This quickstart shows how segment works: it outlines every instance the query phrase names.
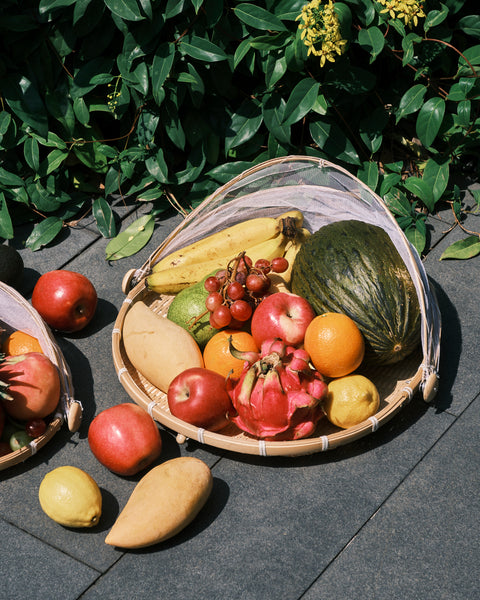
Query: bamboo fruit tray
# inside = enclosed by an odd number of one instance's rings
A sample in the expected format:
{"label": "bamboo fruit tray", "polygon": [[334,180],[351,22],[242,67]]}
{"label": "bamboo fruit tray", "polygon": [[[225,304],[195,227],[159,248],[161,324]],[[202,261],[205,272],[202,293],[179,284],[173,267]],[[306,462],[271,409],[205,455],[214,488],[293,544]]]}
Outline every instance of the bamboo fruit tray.
{"label": "bamboo fruit tray", "polygon": [[[129,396],[163,426],[175,432],[179,444],[190,438],[203,444],[239,453],[264,456],[299,456],[328,450],[357,440],[375,431],[391,419],[417,392],[421,392],[425,401],[430,403],[437,391],[441,322],[439,309],[418,254],[408,241],[383,201],[359,180],[343,169],[325,160],[299,155],[267,161],[245,172],[220,188],[193,211],[165,240],[139,269],[127,273],[122,284],[126,297],[118,314],[112,333],[112,350],[114,365],[120,381]],[[164,318],[173,296],[155,294],[146,288],[144,279],[155,262],[177,249],[218,230],[256,216],[276,216],[292,208],[300,209],[305,217],[304,225],[312,232],[331,222],[346,219],[357,219],[381,226],[389,235],[406,264],[416,288],[422,315],[421,342],[419,349],[401,362],[391,366],[360,371],[374,382],[380,392],[381,402],[378,413],[358,425],[342,430],[321,419],[314,435],[308,438],[294,441],[266,441],[253,438],[236,427],[233,423],[216,433],[193,426],[171,415],[165,394],[156,388],[131,365],[123,347],[122,330],[125,315],[135,302],[141,300]]]}
{"label": "bamboo fruit tray", "polygon": [[74,393],[70,369],[50,330],[38,313],[26,299],[14,289],[0,281],[0,325],[5,331],[5,336],[15,330],[21,330],[37,338],[45,355],[49,357],[56,366],[60,375],[61,397],[56,410],[49,422],[44,434],[34,439],[26,446],[9,454],[0,457],[0,471],[25,461],[48,443],[59,430],[65,422],[70,431],[74,432],[79,428],[82,416],[82,404],[74,399]]}

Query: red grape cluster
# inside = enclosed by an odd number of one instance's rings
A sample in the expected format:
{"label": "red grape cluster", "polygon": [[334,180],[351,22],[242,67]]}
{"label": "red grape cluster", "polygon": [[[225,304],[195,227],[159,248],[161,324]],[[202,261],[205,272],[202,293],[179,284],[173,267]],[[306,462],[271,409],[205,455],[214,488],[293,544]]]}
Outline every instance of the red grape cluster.
{"label": "red grape cluster", "polygon": [[209,294],[206,299],[206,308],[210,315],[209,320],[212,327],[219,329],[226,327],[241,328],[251,316],[254,309],[270,289],[271,281],[268,275],[270,272],[277,273],[285,272],[288,268],[289,264],[287,259],[283,257],[277,257],[271,260],[263,259],[257,260],[254,265],[246,253],[242,252],[227,265],[226,269],[221,269],[213,276],[208,277],[205,281],[204,285]]}

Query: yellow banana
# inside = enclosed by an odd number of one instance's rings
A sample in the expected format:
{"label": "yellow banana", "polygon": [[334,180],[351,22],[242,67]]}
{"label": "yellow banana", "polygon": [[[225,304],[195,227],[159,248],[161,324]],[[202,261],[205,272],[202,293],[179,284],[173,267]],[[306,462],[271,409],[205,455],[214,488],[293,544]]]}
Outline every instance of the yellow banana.
{"label": "yellow banana", "polygon": [[265,259],[269,261],[276,257],[283,256],[287,246],[291,240],[286,236],[280,233],[278,236],[246,249],[246,255],[251,259],[253,264],[260,259]]}
{"label": "yellow banana", "polygon": [[222,269],[226,267],[225,259],[220,258],[212,260],[189,264],[183,264],[167,269],[150,273],[145,279],[147,288],[160,294],[173,294],[178,292],[197,283],[208,274],[216,270]]}
{"label": "yellow banana", "polygon": [[[222,258],[216,258],[212,260],[189,264],[184,264],[168,269],[153,272],[146,277],[146,284],[149,289],[161,294],[175,293],[198,282],[213,271],[226,268],[230,260],[236,257],[239,253]],[[253,263],[260,258],[271,260],[276,257],[283,256],[286,247],[290,240],[281,233],[273,238],[251,247],[245,253],[251,258]]]}
{"label": "yellow banana", "polygon": [[200,263],[216,259],[224,259],[234,257],[240,252],[260,243],[273,238],[284,231],[288,237],[295,237],[297,230],[303,225],[303,214],[297,210],[291,210],[277,217],[260,217],[246,220],[210,235],[170,254],[153,265],[152,272],[166,270],[183,265]]}
{"label": "yellow banana", "polygon": [[271,282],[270,292],[290,292],[289,286],[291,278],[292,269],[295,258],[300,249],[305,241],[311,234],[309,230],[305,228],[302,228],[295,239],[288,242],[283,256],[288,260],[289,265],[286,271],[282,273],[270,273],[269,275]]}

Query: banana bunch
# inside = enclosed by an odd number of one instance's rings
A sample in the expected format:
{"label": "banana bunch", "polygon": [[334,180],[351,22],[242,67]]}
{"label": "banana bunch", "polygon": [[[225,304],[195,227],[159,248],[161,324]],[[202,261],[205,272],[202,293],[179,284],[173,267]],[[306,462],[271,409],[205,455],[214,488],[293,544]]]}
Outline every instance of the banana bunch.
{"label": "banana bunch", "polygon": [[296,256],[302,245],[311,234],[309,230],[302,227],[299,231],[295,239],[289,241],[286,246],[285,252],[283,256],[289,261],[289,267],[284,273],[270,273],[269,277],[271,281],[271,285],[270,292],[290,292],[290,287],[289,289],[293,264]]}
{"label": "banana bunch", "polygon": [[271,260],[276,257],[284,255],[290,242],[294,241],[303,229],[303,214],[297,210],[291,210],[277,217],[261,217],[247,220],[215,233],[174,252],[155,264],[146,279],[146,288],[161,294],[177,293],[183,289],[197,283],[207,275],[215,271],[226,267],[229,261],[243,251],[252,259],[253,263],[260,258]]}

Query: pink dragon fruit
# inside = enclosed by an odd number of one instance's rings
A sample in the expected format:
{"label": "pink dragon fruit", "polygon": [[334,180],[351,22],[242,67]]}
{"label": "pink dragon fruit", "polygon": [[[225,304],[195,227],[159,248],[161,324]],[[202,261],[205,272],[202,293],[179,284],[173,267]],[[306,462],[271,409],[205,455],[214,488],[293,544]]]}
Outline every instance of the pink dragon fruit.
{"label": "pink dragon fruit", "polygon": [[246,361],[240,378],[229,382],[229,392],[236,414],[229,417],[242,430],[258,438],[269,440],[292,440],[304,438],[312,435],[319,420],[324,415],[321,404],[327,393],[327,386],[320,374],[309,366],[310,359],[305,350],[289,346],[279,339],[271,339],[263,342],[259,353],[251,352],[241,352],[235,349],[230,341],[230,350],[234,356]]}

